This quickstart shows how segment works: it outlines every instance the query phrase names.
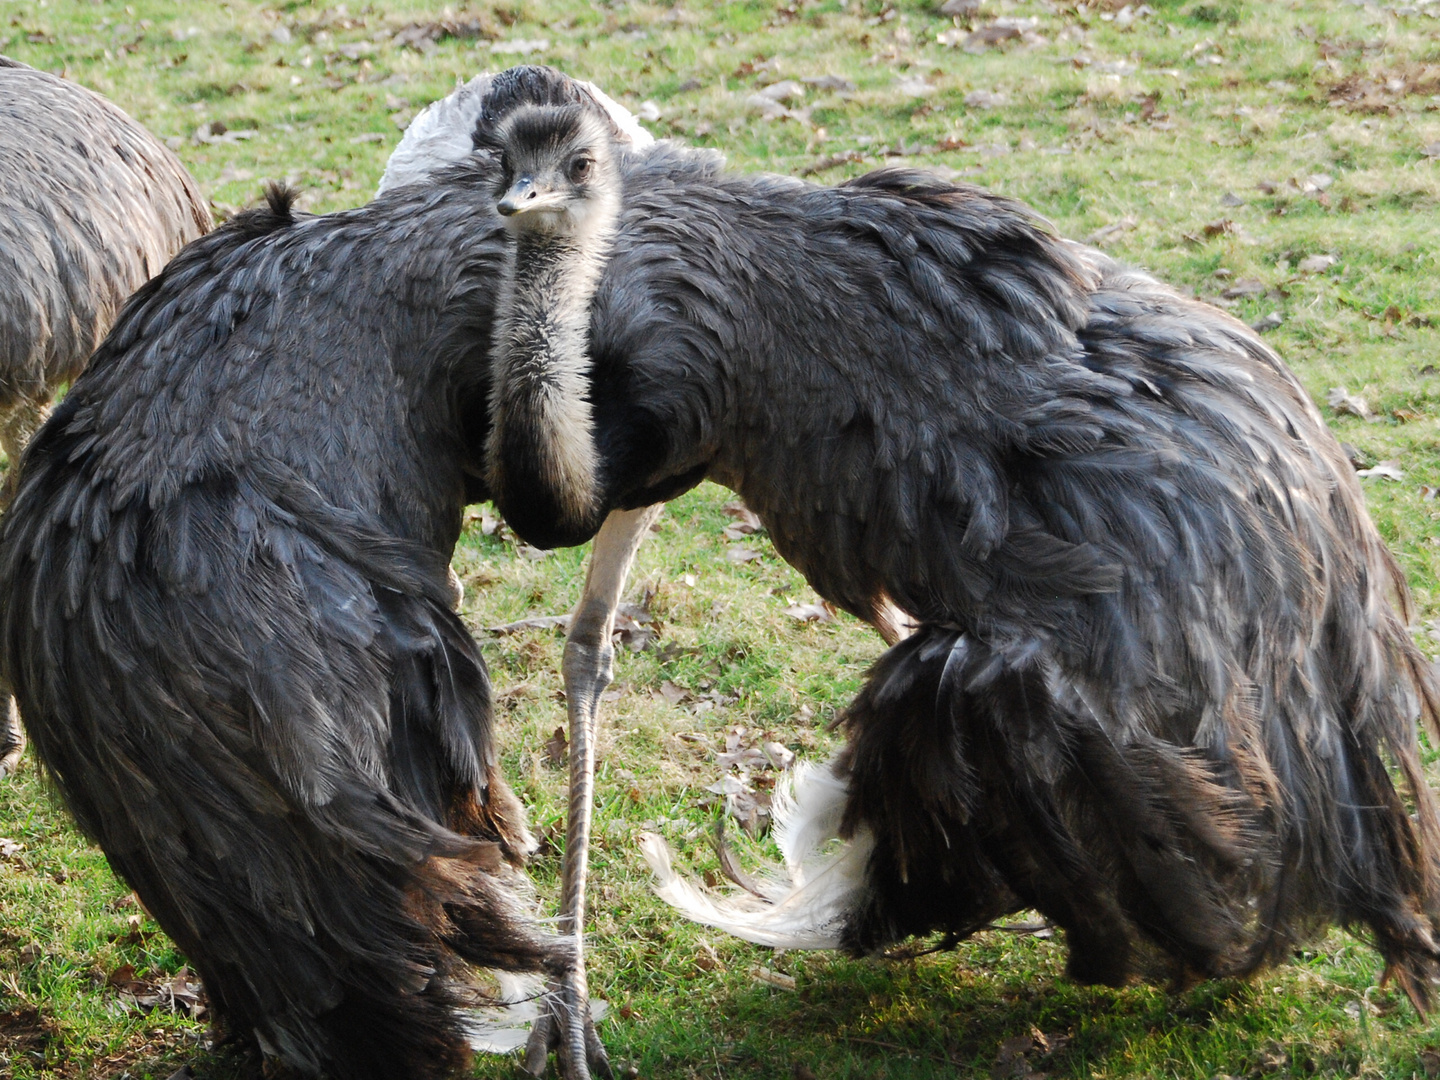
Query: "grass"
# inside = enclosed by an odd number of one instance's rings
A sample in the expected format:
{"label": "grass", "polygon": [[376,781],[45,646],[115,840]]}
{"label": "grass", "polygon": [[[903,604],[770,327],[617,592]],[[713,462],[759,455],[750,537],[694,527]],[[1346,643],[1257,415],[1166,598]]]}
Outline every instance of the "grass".
{"label": "grass", "polygon": [[[1141,4],[989,0],[974,19],[946,19],[927,3],[823,0],[665,4],[520,0],[456,11],[413,0],[370,6],[8,1],[0,5],[0,51],[99,89],[173,144],[222,214],[253,201],[268,177],[301,184],[308,208],[322,212],[365,200],[410,114],[475,71],[515,60],[492,46],[547,41],[530,55],[595,80],[665,135],[725,150],[734,166],[842,179],[899,154],[1033,203],[1071,237],[1087,238],[1252,322],[1273,313],[1284,320],[1268,333],[1362,462],[1397,461],[1404,479],[1366,481],[1372,513],[1406,567],[1419,604],[1418,640],[1440,651],[1440,359],[1440,215],[1440,19],[1440,5],[1206,0]],[[621,655],[602,737],[591,986],[612,1005],[603,1033],[614,1056],[647,1077],[804,1078],[1341,1076],[1408,1077],[1440,1074],[1440,1031],[1376,981],[1379,960],[1364,944],[1337,931],[1286,967],[1249,983],[1208,983],[1186,993],[1079,988],[1062,978],[1063,948],[1057,940],[986,932],[954,951],[903,961],[770,953],[679,922],[652,897],[633,841],[641,826],[664,832],[692,867],[714,869],[706,848],[725,743],[779,742],[805,757],[823,756],[835,742],[825,725],[854,693],[880,643],[849,618],[801,624],[785,608],[818,600],[760,537],[726,540],[725,493],[709,485],[673,503],[641,555],[631,594],[660,620],[655,647]],[[134,1003],[137,993],[173,978],[185,963],[57,810],[30,762],[1,791],[0,902],[0,1073],[20,1078],[167,1077],[186,1062],[202,1077],[247,1076],[248,1062],[209,1044],[201,1022]],[[559,836],[564,778],[546,748],[560,722],[557,632],[488,635],[486,653],[500,697],[507,768],[543,836]],[[567,611],[578,595],[583,551],[534,558],[475,513],[455,558],[472,627]],[[772,120],[752,98],[769,84],[825,76],[834,88],[810,85]],[[1323,403],[1336,385],[1367,401],[1374,418],[1336,415]],[[559,859],[552,842],[533,865],[541,896],[553,904]],[[985,47],[967,35],[1003,15],[1020,35]],[[758,967],[795,978],[794,991],[755,978]],[[513,1076],[513,1063],[488,1059],[476,1076]]]}

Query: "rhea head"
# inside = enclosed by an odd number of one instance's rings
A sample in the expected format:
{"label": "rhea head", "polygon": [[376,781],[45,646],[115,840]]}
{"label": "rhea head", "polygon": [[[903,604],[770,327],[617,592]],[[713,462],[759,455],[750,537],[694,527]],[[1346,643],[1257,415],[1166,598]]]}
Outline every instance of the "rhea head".
{"label": "rhea head", "polygon": [[501,149],[500,195],[495,208],[517,236],[583,239],[611,223],[619,206],[620,180],[613,167],[612,144],[614,133],[607,119],[582,104],[525,106],[517,110],[501,124],[495,138]]}

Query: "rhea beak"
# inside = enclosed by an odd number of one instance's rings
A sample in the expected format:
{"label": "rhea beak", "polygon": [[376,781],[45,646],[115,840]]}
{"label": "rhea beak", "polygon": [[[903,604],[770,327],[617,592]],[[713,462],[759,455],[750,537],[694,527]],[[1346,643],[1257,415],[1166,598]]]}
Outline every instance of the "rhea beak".
{"label": "rhea beak", "polygon": [[497,203],[497,210],[502,216],[511,217],[528,212],[561,209],[564,203],[563,195],[548,184],[538,182],[533,176],[521,175]]}

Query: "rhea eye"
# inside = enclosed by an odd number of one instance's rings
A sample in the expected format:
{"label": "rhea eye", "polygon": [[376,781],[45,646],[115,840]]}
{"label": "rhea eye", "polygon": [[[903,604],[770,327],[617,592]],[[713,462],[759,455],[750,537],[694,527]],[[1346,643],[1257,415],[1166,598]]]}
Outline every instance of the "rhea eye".
{"label": "rhea eye", "polygon": [[590,173],[594,162],[592,158],[582,156],[574,159],[570,164],[569,175],[571,181],[577,183],[586,179]]}

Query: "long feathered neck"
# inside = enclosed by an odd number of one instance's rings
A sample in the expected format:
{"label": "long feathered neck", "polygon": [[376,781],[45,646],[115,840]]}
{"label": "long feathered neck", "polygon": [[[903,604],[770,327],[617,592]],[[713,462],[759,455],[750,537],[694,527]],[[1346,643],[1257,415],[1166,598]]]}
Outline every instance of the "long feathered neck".
{"label": "long feathered neck", "polygon": [[500,294],[492,367],[491,427],[488,455],[491,489],[504,515],[521,534],[540,546],[562,546],[584,542],[597,530],[604,515],[598,479],[589,384],[590,361],[587,353],[591,302],[609,253],[619,211],[619,196],[597,196],[574,231],[548,232],[531,228],[520,229]]}

